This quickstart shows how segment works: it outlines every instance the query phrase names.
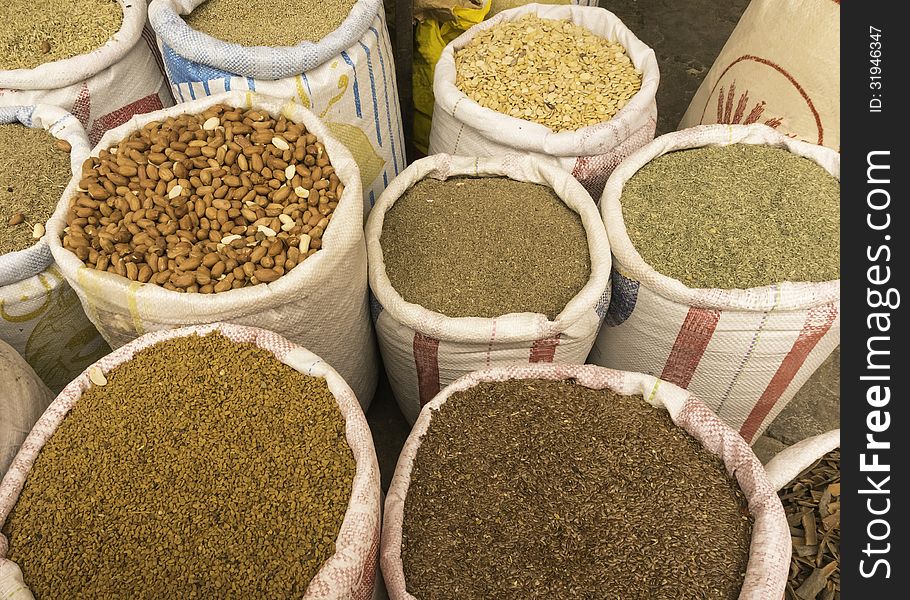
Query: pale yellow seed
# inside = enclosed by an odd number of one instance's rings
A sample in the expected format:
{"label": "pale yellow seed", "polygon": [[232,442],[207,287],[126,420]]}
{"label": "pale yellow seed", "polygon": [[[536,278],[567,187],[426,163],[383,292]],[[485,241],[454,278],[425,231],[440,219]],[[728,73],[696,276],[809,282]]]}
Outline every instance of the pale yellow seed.
{"label": "pale yellow seed", "polygon": [[233,234],[225,236],[221,239],[221,244],[227,245],[231,243],[236,240],[241,239],[241,236],[237,234]]}
{"label": "pale yellow seed", "polygon": [[285,170],[285,177],[289,180],[293,178],[296,172],[296,167],[293,165],[289,165]]}
{"label": "pale yellow seed", "polygon": [[94,366],[89,370],[88,376],[90,380],[94,385],[101,386],[105,386],[107,383],[107,379],[100,367]]}
{"label": "pale yellow seed", "polygon": [[213,116],[206,120],[203,124],[202,128],[206,131],[212,131],[216,129],[220,125],[220,121],[218,117]]}
{"label": "pale yellow seed", "polygon": [[305,199],[309,197],[309,190],[306,189],[301,186],[297,186],[294,190],[295,194],[299,197]]}
{"label": "pale yellow seed", "polygon": [[300,252],[304,253],[308,251],[310,246],[311,238],[308,234],[302,234],[300,237],[299,248]]}
{"label": "pale yellow seed", "polygon": [[181,195],[183,190],[182,186],[178,184],[173,187],[168,194],[168,199],[173,199]]}
{"label": "pale yellow seed", "polygon": [[272,144],[277,148],[281,150],[286,150],[290,149],[288,142],[279,136],[272,137]]}
{"label": "pale yellow seed", "polygon": [[43,237],[45,233],[45,226],[41,223],[36,223],[33,228],[32,235],[33,239],[39,239]]}
{"label": "pale yellow seed", "polygon": [[261,232],[267,237],[273,237],[277,235],[275,231],[269,227],[260,224],[257,228],[257,232]]}

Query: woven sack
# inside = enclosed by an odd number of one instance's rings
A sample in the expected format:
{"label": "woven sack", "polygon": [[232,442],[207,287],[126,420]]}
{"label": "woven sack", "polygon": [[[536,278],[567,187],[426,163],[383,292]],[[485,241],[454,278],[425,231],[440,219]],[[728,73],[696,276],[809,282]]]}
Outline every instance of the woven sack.
{"label": "woven sack", "polygon": [[840,447],[840,429],[836,429],[803,440],[781,451],[765,465],[767,476],[775,490],[780,490],[786,486],[801,473],[830,452]]}
{"label": "woven sack", "polygon": [[[654,138],[657,111],[655,97],[660,78],[654,51],[640,41],[614,14],[596,7],[530,4],[505,11],[473,27],[447,45],[436,65],[433,87],[435,102],[429,148],[430,154],[441,153],[469,156],[495,156],[515,152],[529,155],[569,172],[584,185],[592,198],[599,199],[604,185],[613,169],[629,154]],[[620,42],[626,49],[633,63],[643,74],[641,89],[613,119],[574,131],[554,132],[544,125],[520,119],[480,106],[457,88],[454,53],[464,47],[478,33],[504,21],[514,21],[529,13],[537,13],[541,18],[569,20],[605,38]]]}
{"label": "woven sack", "polygon": [[53,399],[53,394],[37,376],[32,369],[12,347],[0,340],[0,479],[2,479],[19,448],[38,419]]}
{"label": "woven sack", "polygon": [[101,149],[114,145],[147,123],[186,113],[201,113],[211,106],[221,103],[243,108],[253,107],[303,124],[323,142],[336,173],[346,187],[324,237],[322,249],[276,281],[210,295],[175,292],[153,284],[142,284],[117,275],[88,268],[76,255],[63,247],[61,242],[67,211],[76,194],[76,180],[67,189],[48,225],[48,241],[61,272],[76,291],[89,317],[114,349],[150,331],[216,322],[227,322],[258,327],[279,332],[294,343],[306,346],[323,357],[339,371],[355,392],[365,408],[369,405],[377,380],[376,352],[368,313],[366,255],[362,224],[362,198],[358,168],[351,155],[314,114],[294,102],[243,92],[230,92],[209,97],[153,113],[137,116],[106,135],[92,153],[97,156]]}
{"label": "woven sack", "polygon": [[[583,363],[590,350],[609,301],[610,254],[608,241],[595,205],[583,187],[565,171],[537,159],[515,155],[486,159],[433,155],[415,162],[390,184],[377,203],[367,222],[366,232],[373,303],[371,307],[384,364],[392,390],[406,419],[413,424],[421,407],[448,384],[465,374],[483,367],[538,362]],[[458,175],[481,176],[506,176],[512,179],[551,186],[569,208],[580,214],[586,232],[591,259],[591,274],[587,283],[552,322],[544,314],[514,313],[494,318],[464,317],[452,318],[404,300],[392,286],[386,273],[380,241],[385,214],[412,185],[424,178],[446,179]]]}
{"label": "woven sack", "polygon": [[[48,387],[57,392],[86,367],[109,350],[98,332],[86,316],[73,289],[67,284],[54,262],[45,236],[30,248],[0,256],[0,339],[10,345],[22,355]],[[81,172],[82,161],[89,155],[90,149],[83,128],[74,116],[55,106],[40,105],[17,107],[0,107],[0,123],[21,123],[26,126],[45,129],[56,138],[64,140],[71,144],[71,169],[74,174]]]}
{"label": "woven sack", "polygon": [[85,129],[92,146],[109,130],[125,122],[134,114],[149,112],[173,105],[158,53],[150,32],[142,30],[147,18],[145,2],[118,0],[123,10],[123,22],[121,28],[106,44],[87,54],[44,64],[32,69],[0,70],[0,106],[31,105],[42,103],[59,106],[75,115]]}
{"label": "woven sack", "polygon": [[[373,598],[379,548],[381,514],[379,469],[369,427],[353,392],[342,377],[324,360],[275,333],[259,329],[225,324],[214,324],[148,334],[106,356],[94,364],[105,373],[130,360],[136,352],[165,340],[197,334],[202,335],[216,331],[237,342],[248,342],[272,352],[278,360],[305,374],[325,379],[346,422],[346,439],[353,453],[356,466],[350,500],[336,542],[335,553],[325,562],[307,588],[303,600],[368,600]],[[53,402],[32,430],[0,485],[0,529],[16,503],[38,454],[82,395],[91,385],[86,371],[70,383]],[[0,597],[10,600],[32,600],[33,596],[25,586],[18,566],[5,558],[8,548],[8,540],[0,534]]]}
{"label": "woven sack", "polygon": [[745,495],[754,520],[749,560],[739,600],[768,600],[782,598],[787,579],[791,553],[791,540],[782,505],[761,464],[748,446],[738,434],[720,421],[704,404],[684,390],[646,375],[612,370],[589,365],[548,364],[487,369],[466,375],[445,389],[423,408],[403,448],[386,498],[382,538],[381,565],[384,578],[391,600],[418,600],[407,592],[401,554],[403,515],[413,464],[423,436],[432,424],[434,413],[454,393],[468,389],[481,382],[523,379],[573,380],[579,384],[592,389],[610,389],[625,395],[641,394],[652,406],[666,408],[674,423],[690,434],[708,450],[722,459],[729,474],[735,477]]}
{"label": "woven sack", "polygon": [[611,305],[590,357],[592,363],[613,368],[649,373],[688,389],[751,443],[759,436],[839,343],[839,280],[820,283],[784,283],[749,289],[691,289],[680,281],[661,274],[645,262],[630,241],[622,215],[620,200],[624,183],[652,159],[674,150],[739,143],[768,145],[781,148],[815,161],[835,177],[840,177],[840,157],[834,150],[793,140],[763,125],[710,125],[663,135],[625,160],[608,181],[600,206],[614,254]]}
{"label": "woven sack", "polygon": [[334,136],[348,147],[360,170],[365,214],[385,187],[405,166],[404,145],[392,47],[386,25],[382,0],[358,0],[341,26],[318,42],[304,41],[292,47],[243,46],[222,41],[190,28],[180,15],[187,15],[205,0],[153,0],[149,8],[149,19],[156,33],[173,93],[179,103],[231,90],[249,90],[296,101],[319,115]]}
{"label": "woven sack", "polygon": [[[702,124],[722,123],[733,124],[763,123],[804,141],[840,150],[840,2],[808,0],[754,0],[749,5],[692,100],[680,124],[680,129]],[[882,49],[869,45],[870,52]]]}

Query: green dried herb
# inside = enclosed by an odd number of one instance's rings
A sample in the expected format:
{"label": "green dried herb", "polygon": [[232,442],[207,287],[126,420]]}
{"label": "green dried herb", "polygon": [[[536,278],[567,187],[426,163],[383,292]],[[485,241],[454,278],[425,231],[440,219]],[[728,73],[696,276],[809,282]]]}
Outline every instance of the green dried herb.
{"label": "green dried herb", "polygon": [[0,30],[0,70],[15,69],[31,69],[49,62],[66,59],[88,53],[104,45],[122,27],[123,11],[118,0],[44,0],[37,2],[30,0],[5,0],[3,8],[4,25]]}
{"label": "green dried herb", "polygon": [[258,0],[254,2],[247,0],[207,0],[184,18],[190,27],[221,40],[246,46],[293,46],[305,40],[317,42],[340,26],[348,16],[357,0]]}
{"label": "green dried herb", "polygon": [[665,410],[653,408],[639,396],[623,396],[607,390],[592,390],[568,381],[523,380],[481,384],[453,395],[436,412],[417,452],[404,507],[402,555],[407,591],[421,600],[614,598],[618,599],[685,598],[738,599],[747,563],[752,528],[744,495],[721,461],[673,423]]}
{"label": "green dried herb", "polygon": [[30,128],[17,123],[0,124],[0,255],[29,248],[38,241],[35,237],[35,224],[42,227],[55,210],[56,205],[72,176],[69,152],[60,147],[60,142],[43,129]]}
{"label": "green dried herb", "polygon": [[648,163],[625,184],[622,194],[622,212],[631,241],[644,259],[659,272],[695,288],[748,288],[783,282],[819,282],[839,279],[839,215],[840,205],[839,182],[816,163],[781,149],[758,145],[736,144],[671,152]]}
{"label": "green dried herb", "polygon": [[793,545],[790,574],[786,590],[786,600],[840,599],[840,575],[839,554],[840,532],[840,448],[828,453],[814,464],[805,470],[780,492],[790,528]]}
{"label": "green dried herb", "polygon": [[381,242],[387,274],[393,287],[405,300],[452,317],[495,317],[510,313],[535,312],[554,319],[589,280],[591,267],[586,235],[580,216],[571,209],[549,187],[497,177],[482,178],[454,177],[444,181],[430,178],[419,181],[397,200],[385,216]]}
{"label": "green dried herb", "polygon": [[286,598],[302,596],[313,576],[335,549],[335,541],[350,499],[355,463],[346,439],[344,419],[324,379],[306,376],[279,362],[270,352],[245,343],[235,343],[220,335],[171,339],[141,351],[88,389],[41,451],[3,531],[10,541],[8,558],[18,563],[36,599]]}

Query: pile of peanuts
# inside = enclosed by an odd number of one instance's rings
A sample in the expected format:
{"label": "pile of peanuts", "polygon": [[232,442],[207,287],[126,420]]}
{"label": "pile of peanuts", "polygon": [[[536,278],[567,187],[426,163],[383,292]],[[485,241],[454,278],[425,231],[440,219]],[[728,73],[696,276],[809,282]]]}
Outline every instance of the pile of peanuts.
{"label": "pile of peanuts", "polygon": [[119,143],[85,162],[77,194],[67,215],[62,243],[89,267],[180,292],[216,293],[276,280],[322,248],[322,238],[344,189],[322,144],[304,126],[258,110],[216,105],[197,115],[183,115],[149,123]]}

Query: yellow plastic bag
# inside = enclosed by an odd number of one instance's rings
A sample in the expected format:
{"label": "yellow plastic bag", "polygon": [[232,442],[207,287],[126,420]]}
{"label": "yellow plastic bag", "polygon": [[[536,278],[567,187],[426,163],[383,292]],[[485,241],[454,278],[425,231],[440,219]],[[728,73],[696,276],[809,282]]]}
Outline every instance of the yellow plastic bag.
{"label": "yellow plastic bag", "polygon": [[445,46],[473,25],[481,22],[490,10],[492,0],[487,0],[482,8],[467,8],[455,7],[452,12],[457,19],[441,23],[434,19],[428,19],[418,22],[415,34],[415,44],[417,52],[414,58],[412,81],[414,112],[414,145],[421,153],[426,154],[431,126],[433,108],[434,104],[433,81],[435,66]]}

